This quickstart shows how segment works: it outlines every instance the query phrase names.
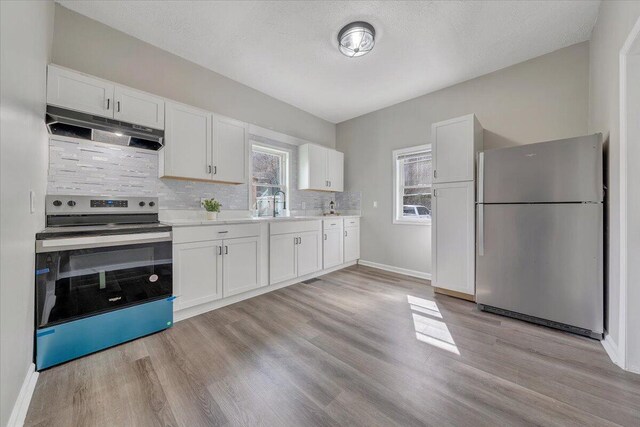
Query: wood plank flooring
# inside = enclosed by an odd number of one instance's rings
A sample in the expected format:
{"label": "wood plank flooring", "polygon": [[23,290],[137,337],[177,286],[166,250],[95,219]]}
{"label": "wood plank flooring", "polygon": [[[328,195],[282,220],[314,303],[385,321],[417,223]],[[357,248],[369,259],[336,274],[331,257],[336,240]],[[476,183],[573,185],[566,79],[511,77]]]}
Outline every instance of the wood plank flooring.
{"label": "wood plank flooring", "polygon": [[41,372],[26,420],[26,426],[337,426],[469,426],[542,425],[577,426],[640,425],[640,378],[613,365],[598,342],[569,334],[478,311],[473,303],[435,294],[428,282],[359,265],[326,275],[311,283],[301,283],[180,322],[171,329]]}

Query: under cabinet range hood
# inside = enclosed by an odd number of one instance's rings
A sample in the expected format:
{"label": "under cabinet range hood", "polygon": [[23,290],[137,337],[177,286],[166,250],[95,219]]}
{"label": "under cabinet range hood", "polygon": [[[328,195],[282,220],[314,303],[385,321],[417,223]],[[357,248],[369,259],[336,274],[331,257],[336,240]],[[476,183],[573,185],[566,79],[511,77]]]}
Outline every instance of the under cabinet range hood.
{"label": "under cabinet range hood", "polygon": [[164,131],[107,118],[48,105],[46,116],[46,123],[50,134],[77,138],[156,151],[163,147]]}

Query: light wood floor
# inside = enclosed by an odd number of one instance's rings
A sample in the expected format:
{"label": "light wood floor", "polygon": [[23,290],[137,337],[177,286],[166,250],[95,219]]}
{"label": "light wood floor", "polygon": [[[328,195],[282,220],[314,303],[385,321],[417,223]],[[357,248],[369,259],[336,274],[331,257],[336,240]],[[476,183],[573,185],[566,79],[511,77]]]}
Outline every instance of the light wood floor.
{"label": "light wood floor", "polygon": [[611,363],[599,342],[478,311],[473,303],[434,294],[429,282],[358,266],[326,275],[312,283],[301,283],[180,322],[169,330],[47,370],[40,375],[25,425],[88,426],[140,426],[155,425],[322,426],[326,425],[377,426],[573,425],[577,426],[640,425],[640,376],[626,373]]}

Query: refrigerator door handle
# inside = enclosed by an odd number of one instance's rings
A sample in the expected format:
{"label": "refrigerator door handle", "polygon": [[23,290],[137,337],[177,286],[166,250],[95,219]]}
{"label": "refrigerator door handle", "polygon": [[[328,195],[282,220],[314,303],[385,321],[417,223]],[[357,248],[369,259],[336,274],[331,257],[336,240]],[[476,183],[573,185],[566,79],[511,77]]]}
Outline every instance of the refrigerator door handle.
{"label": "refrigerator door handle", "polygon": [[480,152],[478,155],[478,188],[477,193],[478,203],[484,203],[484,153]]}
{"label": "refrigerator door handle", "polygon": [[484,204],[481,203],[477,205],[478,212],[477,210],[478,226],[477,224],[478,232],[478,256],[484,256]]}

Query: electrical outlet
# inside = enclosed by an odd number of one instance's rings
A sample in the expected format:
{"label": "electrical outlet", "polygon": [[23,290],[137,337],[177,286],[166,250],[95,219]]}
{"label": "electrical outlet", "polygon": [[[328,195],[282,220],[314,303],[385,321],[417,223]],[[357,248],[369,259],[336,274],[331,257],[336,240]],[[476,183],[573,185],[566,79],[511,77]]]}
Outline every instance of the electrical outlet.
{"label": "electrical outlet", "polygon": [[376,208],[377,208],[378,204],[378,203],[377,201],[373,201],[373,207]]}

